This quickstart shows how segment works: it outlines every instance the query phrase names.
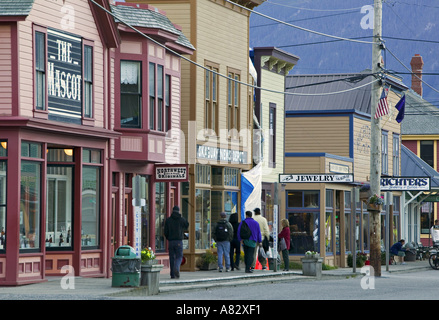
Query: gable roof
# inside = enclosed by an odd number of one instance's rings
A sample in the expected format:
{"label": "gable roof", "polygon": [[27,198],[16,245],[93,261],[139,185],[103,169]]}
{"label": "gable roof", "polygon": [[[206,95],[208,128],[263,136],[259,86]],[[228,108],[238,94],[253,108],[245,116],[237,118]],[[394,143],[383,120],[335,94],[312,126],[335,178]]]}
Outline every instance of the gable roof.
{"label": "gable roof", "polygon": [[424,161],[418,157],[410,150],[405,146],[401,144],[401,176],[410,177],[431,177],[431,188],[439,188],[439,173],[433,168]]}
{"label": "gable roof", "polygon": [[439,108],[438,108],[422,98],[419,94],[410,89],[406,93],[405,112],[404,119],[401,123],[401,134],[406,135],[435,135],[439,134],[439,128],[438,124],[439,118]]}
{"label": "gable roof", "polygon": [[[370,114],[371,110],[370,104],[371,100],[371,84],[376,78],[372,75],[370,70],[366,70],[358,73],[331,74],[297,75],[287,76],[285,84],[285,91],[292,93],[303,93],[309,95],[285,95],[285,111],[298,111],[311,110],[318,111],[341,110],[355,110],[366,114]],[[408,89],[404,84],[397,79],[387,77],[384,81],[392,85],[392,89],[399,90],[404,90]],[[326,94],[324,93],[341,92],[336,94]]]}
{"label": "gable roof", "polygon": [[175,43],[195,51],[194,46],[189,41],[179,28],[176,27],[162,11],[148,5],[131,4],[123,3],[119,3],[116,5],[112,5],[111,9],[115,16],[116,23],[124,22],[134,27],[162,30],[173,34],[178,37]]}
{"label": "gable roof", "polygon": [[27,16],[31,10],[34,2],[34,0],[1,0],[0,3],[0,16]]}

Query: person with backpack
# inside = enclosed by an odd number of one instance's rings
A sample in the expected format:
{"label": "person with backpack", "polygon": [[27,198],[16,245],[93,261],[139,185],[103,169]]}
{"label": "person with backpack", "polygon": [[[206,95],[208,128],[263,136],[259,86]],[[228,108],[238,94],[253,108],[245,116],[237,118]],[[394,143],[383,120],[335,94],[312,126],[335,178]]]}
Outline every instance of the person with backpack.
{"label": "person with backpack", "polygon": [[251,267],[253,263],[255,252],[256,247],[262,245],[262,240],[260,228],[259,223],[252,218],[252,211],[246,211],[246,219],[241,222],[238,228],[238,233],[237,231],[239,241],[242,241],[244,250],[245,272],[248,273],[252,273],[253,271]]}
{"label": "person with backpack", "polygon": [[220,212],[220,219],[217,223],[215,229],[213,233],[213,237],[216,243],[217,248],[218,260],[218,268],[219,272],[223,272],[223,254],[225,261],[226,272],[230,271],[231,264],[230,261],[230,242],[233,238],[233,228],[229,221],[228,222],[226,218],[227,216],[225,212]]}

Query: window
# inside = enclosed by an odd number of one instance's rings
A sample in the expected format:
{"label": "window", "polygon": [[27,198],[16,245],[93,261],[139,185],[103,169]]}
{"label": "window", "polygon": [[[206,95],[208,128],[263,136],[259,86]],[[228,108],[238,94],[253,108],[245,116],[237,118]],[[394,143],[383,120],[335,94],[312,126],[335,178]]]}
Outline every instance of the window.
{"label": "window", "polygon": [[149,63],[149,127],[151,130],[155,130],[155,112],[156,104],[155,99],[156,91],[155,93],[156,85],[156,81],[155,64],[153,63]]}
{"label": "window", "polygon": [[432,167],[434,168],[434,141],[420,141],[420,158],[423,160]]}
{"label": "window", "polygon": [[[42,154],[41,149],[41,145],[37,143],[23,141],[21,145],[21,156],[29,159],[21,160],[20,205],[19,220],[20,226],[19,243],[20,249],[26,251],[40,249],[41,223],[41,208],[41,160]],[[28,158],[35,158],[35,162],[34,160]]]}
{"label": "window", "polygon": [[[100,166],[84,165],[82,175],[82,203],[81,226],[81,244],[84,249],[85,247],[92,248],[96,248],[100,245],[99,238],[100,233],[99,230],[100,204],[100,189],[101,170]],[[83,163],[94,164],[101,164],[101,153],[99,150],[85,149],[83,151]]]}
{"label": "window", "polygon": [[[0,251],[5,249],[6,241],[6,197],[7,177],[7,165],[6,160],[0,160]],[[4,149],[1,146],[0,149]]]}
{"label": "window", "polygon": [[351,192],[349,191],[345,191],[344,194],[344,204],[345,202],[344,208],[345,218],[344,216],[345,224],[344,222],[345,236],[345,251],[349,251],[354,249],[351,244],[352,241],[351,236],[352,236],[351,231],[352,230],[351,225]]}
{"label": "window", "polygon": [[393,151],[392,155],[393,159],[393,176],[399,176],[400,174],[400,150],[399,152],[400,146],[399,135],[395,134],[393,136]]}
{"label": "window", "polygon": [[274,103],[270,103],[269,106],[269,153],[269,167],[275,168],[276,156],[276,106]]}
{"label": "window", "polygon": [[218,133],[218,90],[218,67],[212,66],[206,66],[209,70],[205,70],[205,129],[212,129],[216,133]]}
{"label": "window", "polygon": [[164,114],[165,127],[164,129],[167,133],[171,128],[171,109],[170,105],[171,103],[171,76],[169,75],[165,75],[165,116]]}
{"label": "window", "polygon": [[383,132],[382,134],[381,153],[382,169],[381,167],[382,173],[383,174],[388,174],[388,134],[387,132]]}
{"label": "window", "polygon": [[229,72],[228,75],[229,79],[228,80],[228,108],[227,117],[228,121],[227,122],[229,131],[233,129],[240,130],[240,104],[239,106],[240,96],[239,87],[240,75],[235,72]]}
{"label": "window", "polygon": [[204,189],[196,189],[195,192],[196,201],[195,208],[195,249],[210,249],[211,243],[210,225],[211,203],[211,197],[210,190]]}
{"label": "window", "polygon": [[46,43],[45,34],[41,32],[35,32],[35,70],[36,72],[35,77],[36,81],[35,85],[36,107],[37,110],[46,110]]}
{"label": "window", "polygon": [[93,117],[93,71],[92,73],[93,67],[93,47],[85,45],[84,48],[84,63],[83,61],[84,68],[83,72],[84,86],[84,96],[83,100],[84,108],[84,117],[89,118]]}
{"label": "window", "polygon": [[121,119],[121,127],[128,128],[141,128],[141,92],[142,94],[141,85],[141,63],[136,61],[121,61],[121,77],[120,81],[121,101],[120,105]]}
{"label": "window", "polygon": [[156,220],[155,224],[156,232],[156,237],[155,241],[156,245],[156,251],[165,251],[165,245],[164,226],[166,215],[166,187],[165,189],[166,184],[162,182],[157,182],[155,185],[155,214]]}
{"label": "window", "polygon": [[157,130],[159,131],[163,131],[164,129],[164,81],[163,77],[164,75],[163,70],[163,66],[159,65],[157,65],[157,111],[158,115],[157,124]]}
{"label": "window", "polygon": [[58,149],[54,148],[48,150],[47,158],[48,162],[47,169],[47,204],[46,227],[46,250],[72,250],[73,205],[73,184],[74,180],[73,169],[73,156],[72,149]]}

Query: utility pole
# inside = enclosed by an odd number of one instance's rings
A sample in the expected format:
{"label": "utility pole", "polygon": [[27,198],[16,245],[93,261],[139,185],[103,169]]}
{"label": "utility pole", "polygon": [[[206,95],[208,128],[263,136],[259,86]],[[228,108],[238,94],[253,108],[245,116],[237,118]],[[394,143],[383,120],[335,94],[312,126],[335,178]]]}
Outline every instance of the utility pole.
{"label": "utility pole", "polygon": [[[372,195],[376,194],[380,196],[381,158],[381,137],[380,118],[375,119],[375,115],[381,92],[381,83],[378,81],[372,84],[371,97],[371,142],[370,165],[370,190]],[[370,263],[375,276],[381,276],[381,247],[380,243],[381,237],[380,211],[370,211]],[[374,0],[374,25],[373,34],[372,55],[372,73],[378,75],[381,70],[381,61],[382,41],[381,37],[382,29],[382,0]]]}

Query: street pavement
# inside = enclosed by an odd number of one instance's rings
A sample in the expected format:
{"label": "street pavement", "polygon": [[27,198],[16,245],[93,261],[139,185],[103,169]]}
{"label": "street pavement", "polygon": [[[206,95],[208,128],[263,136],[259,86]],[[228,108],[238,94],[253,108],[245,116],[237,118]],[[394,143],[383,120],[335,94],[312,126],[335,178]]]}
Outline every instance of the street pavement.
{"label": "street pavement", "polygon": [[[139,297],[147,295],[145,287],[112,287],[112,278],[93,278],[75,277],[68,279],[64,277],[48,277],[46,282],[10,287],[0,287],[0,300],[104,300],[125,299],[129,297]],[[168,273],[161,273],[159,283],[159,294],[165,293],[216,287],[246,285],[257,283],[284,281],[322,281],[336,277],[348,277],[366,275],[357,267],[355,274],[352,268],[340,268],[332,270],[323,270],[321,278],[312,277],[303,275],[301,270],[284,271],[258,270],[251,274],[244,272],[242,267],[240,271],[220,272],[216,270],[188,272],[181,272],[180,279],[171,279]],[[431,269],[427,260],[408,262],[404,265],[395,265],[385,266],[381,266],[381,276],[388,276],[392,273],[399,272],[413,272]]]}

